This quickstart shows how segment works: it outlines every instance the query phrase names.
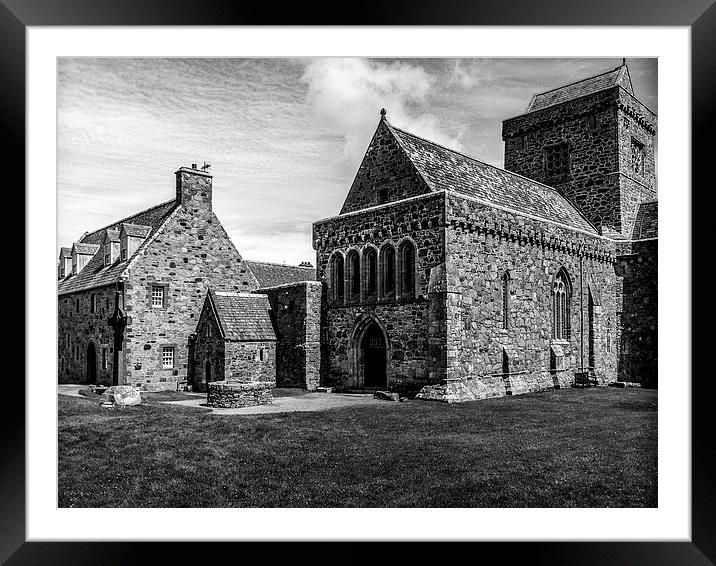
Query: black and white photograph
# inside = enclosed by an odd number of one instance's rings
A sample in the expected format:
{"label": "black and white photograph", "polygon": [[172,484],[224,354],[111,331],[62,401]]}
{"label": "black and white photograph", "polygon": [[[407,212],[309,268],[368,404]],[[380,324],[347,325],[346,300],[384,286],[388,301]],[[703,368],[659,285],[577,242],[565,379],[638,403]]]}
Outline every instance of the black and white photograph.
{"label": "black and white photograph", "polygon": [[212,57],[57,57],[57,507],[77,508],[658,508],[658,250],[658,57],[617,57]]}

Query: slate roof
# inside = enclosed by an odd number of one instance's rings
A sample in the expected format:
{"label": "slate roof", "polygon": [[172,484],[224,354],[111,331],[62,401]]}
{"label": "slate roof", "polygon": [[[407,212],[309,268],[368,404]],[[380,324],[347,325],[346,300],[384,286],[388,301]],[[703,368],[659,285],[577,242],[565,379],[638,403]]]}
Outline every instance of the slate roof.
{"label": "slate roof", "polygon": [[647,202],[641,203],[637,212],[632,238],[634,240],[653,238],[658,238],[658,201]]}
{"label": "slate roof", "polygon": [[151,227],[142,225],[126,223],[126,222],[122,224],[122,229],[128,236],[135,237],[145,238],[151,231]]}
{"label": "slate roof", "polygon": [[149,236],[155,233],[164,223],[178,205],[177,200],[171,200],[148,209],[82,236],[80,244],[93,244],[97,246],[93,256],[83,270],[76,275],[69,275],[58,283],[58,295],[108,285],[117,281],[127,265],[137,252],[123,261],[119,259],[109,266],[105,266],[103,254],[95,253],[104,240],[105,230],[119,230],[123,223],[148,226],[150,230]]}
{"label": "slate roof", "polygon": [[257,294],[213,291],[209,290],[209,296],[215,311],[225,339],[236,341],[276,341],[276,335],[271,316],[271,308],[267,295]]}
{"label": "slate roof", "polygon": [[573,99],[595,93],[610,88],[617,86],[621,86],[626,89],[629,93],[634,94],[630,76],[626,65],[621,65],[613,70],[591,77],[535,95],[528,106],[527,112],[538,110]]}
{"label": "slate roof", "polygon": [[316,279],[315,268],[272,263],[246,260],[245,262],[258,281],[260,287],[270,287],[298,282],[305,281],[312,281]]}
{"label": "slate roof", "polygon": [[481,200],[489,205],[495,205],[592,233],[597,234],[596,229],[571,203],[552,188],[519,175],[482,162],[419,137],[390,125],[386,123],[424,180],[433,191],[446,190]]}
{"label": "slate roof", "polygon": [[125,223],[144,226],[150,226],[152,233],[161,225],[178,204],[176,200],[172,200],[154,206],[129,217],[119,220],[114,223],[89,233],[86,233],[81,237],[79,242],[101,244],[104,236],[104,231],[108,229],[121,230],[121,225]]}
{"label": "slate roof", "polygon": [[76,243],[72,245],[78,254],[87,255],[94,255],[98,251],[101,246],[97,244]]}
{"label": "slate roof", "polygon": [[120,240],[120,232],[117,230],[112,229],[108,229],[107,231],[106,229],[106,234],[105,243],[106,241],[113,242],[119,242]]}

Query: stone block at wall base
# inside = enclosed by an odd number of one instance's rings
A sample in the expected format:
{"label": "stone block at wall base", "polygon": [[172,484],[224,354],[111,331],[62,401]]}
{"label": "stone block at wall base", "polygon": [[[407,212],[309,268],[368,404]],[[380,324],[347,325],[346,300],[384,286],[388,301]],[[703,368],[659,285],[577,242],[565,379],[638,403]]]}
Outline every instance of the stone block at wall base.
{"label": "stone block at wall base", "polygon": [[511,375],[505,378],[501,376],[485,376],[470,378],[462,380],[447,380],[441,384],[425,386],[420,391],[415,398],[423,400],[430,400],[451,403],[457,403],[513,395],[552,390],[571,386],[571,378],[566,376],[566,372],[559,372],[565,375],[553,375],[546,371]]}
{"label": "stone block at wall base", "polygon": [[209,382],[208,388],[207,399],[208,406],[218,408],[236,408],[262,405],[272,403],[272,389],[276,384],[272,382],[255,382],[245,383],[221,381]]}

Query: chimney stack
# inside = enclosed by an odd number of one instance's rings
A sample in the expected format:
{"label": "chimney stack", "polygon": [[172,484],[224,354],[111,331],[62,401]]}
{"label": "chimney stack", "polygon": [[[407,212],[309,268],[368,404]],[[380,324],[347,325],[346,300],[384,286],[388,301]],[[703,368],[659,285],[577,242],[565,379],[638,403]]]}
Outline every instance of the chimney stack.
{"label": "chimney stack", "polygon": [[191,168],[186,167],[182,167],[175,173],[176,177],[176,199],[183,207],[194,209],[212,209],[212,182],[213,176],[208,173],[208,168],[201,170],[197,168],[197,164],[193,163]]}

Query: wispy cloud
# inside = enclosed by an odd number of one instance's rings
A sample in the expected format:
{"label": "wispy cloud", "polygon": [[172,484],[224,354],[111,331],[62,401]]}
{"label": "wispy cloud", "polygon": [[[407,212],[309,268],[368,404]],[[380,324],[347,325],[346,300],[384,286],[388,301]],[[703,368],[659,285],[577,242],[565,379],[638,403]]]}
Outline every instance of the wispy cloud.
{"label": "wispy cloud", "polygon": [[437,142],[460,148],[459,138],[440,127],[438,117],[430,112],[427,103],[435,89],[438,78],[419,65],[400,61],[387,61],[350,58],[313,59],[306,67],[302,80],[308,85],[307,100],[317,121],[329,132],[340,137],[343,141],[344,154],[351,166],[355,168],[365,152],[368,140],[378,121],[380,108],[386,108],[389,120]]}
{"label": "wispy cloud", "polygon": [[[87,232],[174,197],[174,172],[179,166],[210,161],[214,175],[214,210],[244,257],[297,264],[316,257],[311,245],[311,222],[338,212],[379,119],[380,108],[386,108],[389,120],[396,126],[497,165],[502,165],[501,120],[523,112],[532,94],[607,70],[620,61],[616,59],[367,59],[346,58],[286,59],[201,59],[61,58],[58,63],[58,247],[74,241]],[[638,97],[656,111],[656,60],[633,59],[629,63]]]}

